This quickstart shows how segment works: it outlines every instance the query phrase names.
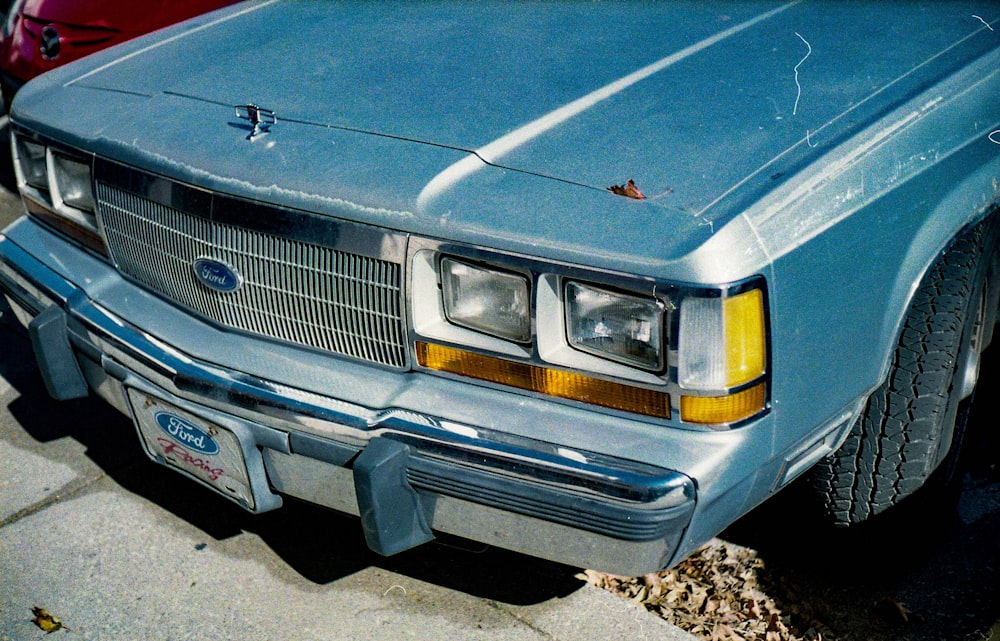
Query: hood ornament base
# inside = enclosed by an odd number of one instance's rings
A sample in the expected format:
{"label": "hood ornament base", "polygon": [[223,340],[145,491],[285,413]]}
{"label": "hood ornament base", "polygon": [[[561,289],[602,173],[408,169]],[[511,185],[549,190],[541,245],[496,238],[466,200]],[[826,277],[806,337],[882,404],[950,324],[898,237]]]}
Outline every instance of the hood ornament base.
{"label": "hood ornament base", "polygon": [[275,114],[272,110],[263,109],[254,104],[236,105],[235,110],[237,118],[248,121],[252,126],[251,132],[246,139],[251,141],[259,135],[266,134],[269,130],[270,126],[276,123],[277,119]]}

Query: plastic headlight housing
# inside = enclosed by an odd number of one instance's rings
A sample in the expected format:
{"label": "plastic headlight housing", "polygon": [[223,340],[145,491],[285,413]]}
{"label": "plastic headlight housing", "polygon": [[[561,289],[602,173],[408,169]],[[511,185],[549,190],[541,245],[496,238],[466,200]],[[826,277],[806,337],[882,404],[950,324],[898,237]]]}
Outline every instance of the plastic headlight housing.
{"label": "plastic headlight housing", "polygon": [[567,340],[573,348],[614,361],[652,371],[663,369],[663,346],[664,310],[656,300],[635,297],[570,281],[565,284],[565,305]]}
{"label": "plastic headlight housing", "polygon": [[442,258],[440,265],[443,305],[446,318],[453,324],[501,338],[522,343],[530,340],[531,334],[529,288],[527,279],[521,275],[474,265],[449,258]]}
{"label": "plastic headlight housing", "polygon": [[686,422],[705,424],[731,424],[754,416],[765,410],[767,405],[767,337],[764,292],[756,288],[715,298],[692,296],[681,301],[678,343],[678,381],[683,391],[680,404],[681,419]]}
{"label": "plastic headlight housing", "polygon": [[19,190],[24,201],[27,212],[34,217],[91,249],[107,256],[107,249],[98,227],[94,194],[92,184],[92,159],[88,154],[74,151],[56,144],[49,144],[21,130],[13,130],[12,135],[12,149]]}
{"label": "plastic headlight housing", "polygon": [[411,312],[413,361],[418,369],[569,402],[689,426],[723,429],[741,426],[769,411],[771,391],[767,281],[758,275],[724,284],[681,283],[552,263],[539,259],[413,236],[410,249],[412,271],[408,293]]}

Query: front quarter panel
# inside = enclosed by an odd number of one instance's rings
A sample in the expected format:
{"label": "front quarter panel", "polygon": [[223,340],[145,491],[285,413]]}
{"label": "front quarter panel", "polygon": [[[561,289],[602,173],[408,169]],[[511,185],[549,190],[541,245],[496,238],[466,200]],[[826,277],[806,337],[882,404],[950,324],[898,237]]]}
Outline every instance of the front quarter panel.
{"label": "front quarter panel", "polygon": [[[837,412],[851,400],[865,396],[883,380],[910,300],[928,267],[955,236],[1000,206],[1000,148],[995,133],[1000,127],[1000,54],[996,51],[890,113],[852,139],[830,150],[816,163],[787,182],[687,258],[689,269],[722,281],[732,276],[731,269],[770,271],[773,371],[772,399],[776,416],[775,450],[780,452],[812,425]],[[716,258],[721,252],[745,256],[747,260],[721,264]]]}

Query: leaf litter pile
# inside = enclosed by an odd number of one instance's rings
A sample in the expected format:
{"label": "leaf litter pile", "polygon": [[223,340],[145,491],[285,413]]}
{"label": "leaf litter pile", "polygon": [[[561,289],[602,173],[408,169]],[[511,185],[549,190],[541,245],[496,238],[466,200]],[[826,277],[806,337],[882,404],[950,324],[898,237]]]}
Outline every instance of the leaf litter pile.
{"label": "leaf litter pile", "polygon": [[584,577],[589,583],[635,601],[672,624],[694,635],[712,641],[821,641],[832,636],[804,605],[793,603],[788,611],[782,611],[773,598],[764,593],[759,581],[765,565],[754,550],[717,539],[713,541],[670,570],[633,578],[620,577],[590,570],[584,571]]}

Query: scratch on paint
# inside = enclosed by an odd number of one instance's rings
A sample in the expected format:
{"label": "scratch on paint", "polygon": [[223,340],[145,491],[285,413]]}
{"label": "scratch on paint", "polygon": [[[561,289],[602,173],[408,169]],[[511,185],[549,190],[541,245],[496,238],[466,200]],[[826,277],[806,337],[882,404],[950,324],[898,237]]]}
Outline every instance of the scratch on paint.
{"label": "scratch on paint", "polygon": [[994,31],[993,27],[981,17],[977,15],[974,14],[970,17],[977,19],[991,31]]}
{"label": "scratch on paint", "polygon": [[774,107],[775,111],[775,120],[782,120],[783,118],[782,113],[777,101],[773,98],[767,95],[766,99],[771,102]]}
{"label": "scratch on paint", "polygon": [[815,148],[817,145],[812,143],[811,139],[810,138],[810,132],[807,128],[806,133],[806,141],[807,145],[811,148]]}
{"label": "scratch on paint", "polygon": [[500,158],[588,110],[603,101],[612,98],[634,85],[696,54],[794,6],[803,0],[793,0],[787,3],[681,49],[566,104],[474,150],[436,175],[424,186],[417,199],[417,209],[422,210],[431,201],[466,177],[486,166],[498,164]]}
{"label": "scratch on paint", "polygon": [[1000,129],[999,129],[992,132],[988,135],[988,139],[995,144],[1000,145]]}
{"label": "scratch on paint", "polygon": [[798,62],[793,69],[794,75],[794,79],[797,89],[797,94],[793,108],[792,116],[796,116],[797,109],[801,95],[801,86],[798,78],[799,68],[811,54],[812,49],[810,44],[802,35],[797,32],[794,32],[797,37],[807,46],[807,51],[804,57]]}

